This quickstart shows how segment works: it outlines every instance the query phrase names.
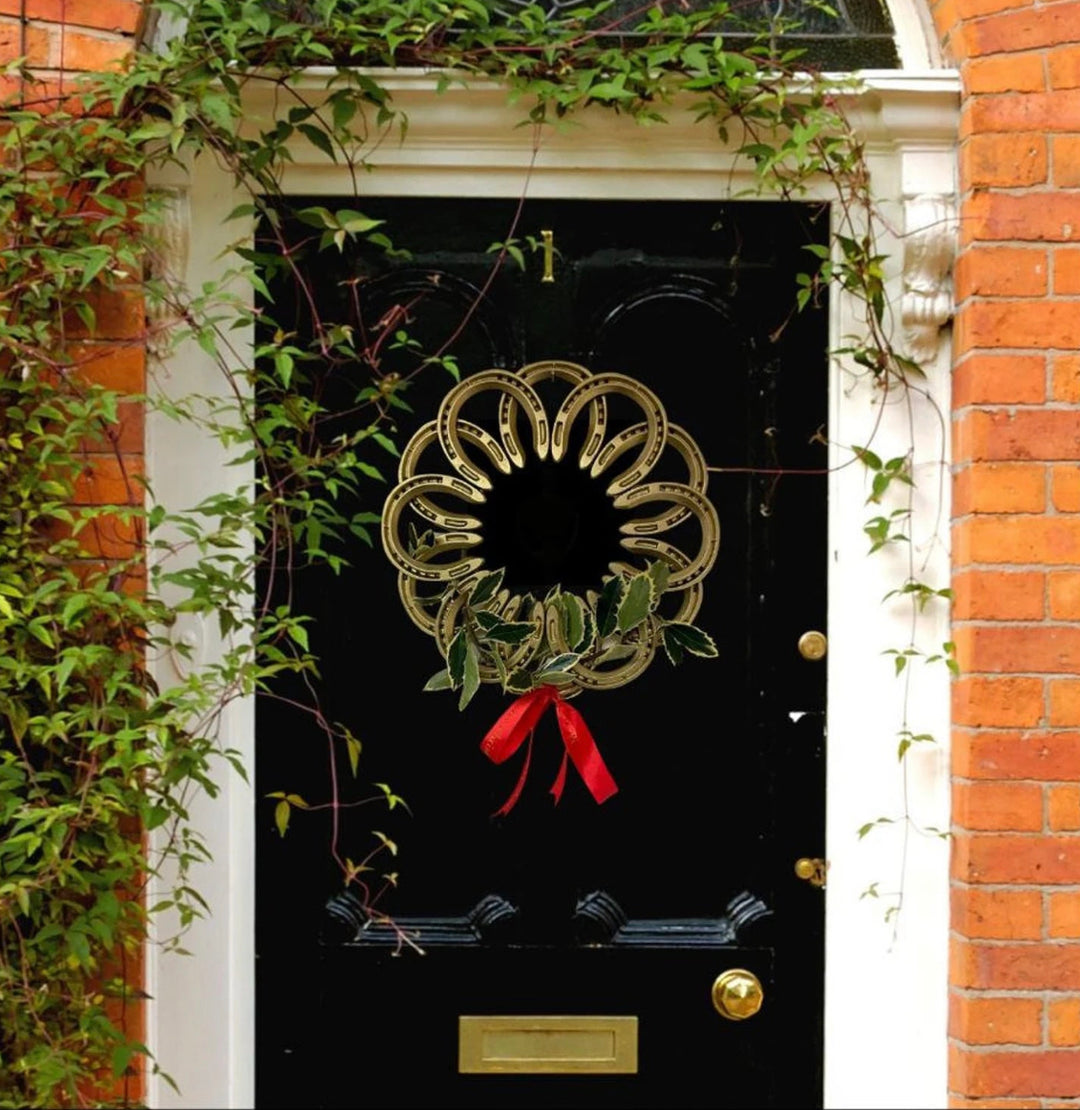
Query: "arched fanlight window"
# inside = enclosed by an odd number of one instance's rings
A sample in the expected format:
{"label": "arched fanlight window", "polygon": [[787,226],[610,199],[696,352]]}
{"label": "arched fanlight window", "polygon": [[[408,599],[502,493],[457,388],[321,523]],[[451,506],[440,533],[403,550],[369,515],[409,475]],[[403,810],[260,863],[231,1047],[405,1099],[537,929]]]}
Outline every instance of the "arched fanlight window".
{"label": "arched fanlight window", "polygon": [[[884,0],[733,0],[725,39],[732,44],[750,44],[763,29],[776,28],[774,43],[778,51],[799,51],[798,60],[815,69],[834,71],[878,68],[899,68],[901,64],[896,45],[894,27]],[[580,6],[583,0],[491,0],[493,7],[507,9],[540,6],[555,14]],[[599,18],[610,24],[624,17],[630,25],[638,22],[643,9],[641,0],[616,0]],[[706,9],[716,0],[669,0],[664,6],[668,12]]]}

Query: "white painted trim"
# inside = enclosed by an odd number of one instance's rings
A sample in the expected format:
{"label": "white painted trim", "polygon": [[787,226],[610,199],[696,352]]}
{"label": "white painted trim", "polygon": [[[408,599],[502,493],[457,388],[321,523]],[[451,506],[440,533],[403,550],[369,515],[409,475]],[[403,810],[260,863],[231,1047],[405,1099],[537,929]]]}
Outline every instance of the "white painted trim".
{"label": "white painted trim", "polygon": [[[825,1098],[827,1107],[939,1107],[946,1104],[948,855],[943,842],[916,836],[910,850],[904,913],[896,940],[882,920],[882,904],[858,896],[875,879],[885,892],[896,885],[899,840],[893,827],[859,840],[855,832],[864,821],[897,812],[902,784],[895,754],[898,686],[882,649],[907,642],[904,611],[876,601],[896,583],[898,570],[889,554],[867,559],[864,534],[866,479],[860,467],[836,469],[830,483],[828,786],[827,852],[832,864],[826,898]],[[198,885],[210,893],[215,914],[196,931],[196,960],[152,959],[152,1047],[185,1089],[181,1100],[159,1084],[151,1091],[151,1106],[250,1106],[254,1033],[252,1004],[253,856],[249,791],[230,775],[221,800],[200,810],[216,861]],[[489,82],[436,94],[432,74],[401,71],[381,77],[410,117],[409,141],[386,140],[371,159],[378,169],[363,182],[373,192],[408,195],[519,196],[532,159],[529,129],[514,128],[522,112],[506,105],[503,91]],[[595,111],[572,134],[545,137],[528,180],[529,196],[557,197],[725,199],[754,185],[750,168],[733,161],[710,130],[673,111],[669,126],[642,128],[628,120]],[[874,187],[895,232],[884,245],[889,255],[888,288],[899,328],[904,197],[953,194],[959,83],[955,73],[940,71],[867,73],[863,93],[844,95],[865,136]],[[941,667],[919,670],[911,724],[940,738],[941,746],[914,752],[909,764],[911,810],[925,823],[948,828],[948,683]],[[948,505],[935,517],[929,491],[949,492],[936,422],[924,412],[916,417],[918,495],[912,533],[938,584],[946,585]],[[192,501],[198,488],[235,476],[204,443],[180,441],[156,418],[150,424],[150,483],[171,502]],[[223,266],[216,252],[235,233],[220,222],[234,202],[229,179],[206,160],[191,180],[192,240],[188,278],[195,289]],[[864,442],[870,435],[875,394],[837,362],[831,367],[830,438],[835,445]],[[342,171],[301,140],[282,183],[288,192],[344,193]],[[902,453],[910,439],[904,406],[888,404],[874,449]],[[174,381],[209,389],[200,352],[185,349],[167,367]],[[929,384],[947,414],[950,355],[947,335],[929,372]],[[245,707],[228,722],[225,742],[252,752],[251,713]],[[853,305],[836,295],[830,328],[834,346],[851,330]],[[269,84],[250,99],[250,125],[280,109]],[[310,92],[326,83],[316,70],[304,80]],[[837,445],[832,460],[837,467],[851,457]],[[930,639],[947,639],[943,622]]]}

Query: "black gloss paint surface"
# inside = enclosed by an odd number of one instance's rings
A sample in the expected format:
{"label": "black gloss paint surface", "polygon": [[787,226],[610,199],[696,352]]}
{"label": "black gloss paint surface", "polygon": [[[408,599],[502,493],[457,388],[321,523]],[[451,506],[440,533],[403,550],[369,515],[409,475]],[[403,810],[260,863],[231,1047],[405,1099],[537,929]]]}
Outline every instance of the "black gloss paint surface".
{"label": "black gloss paint surface", "polygon": [[[707,491],[721,522],[720,551],[695,622],[715,637],[721,657],[671,667],[661,654],[641,677],[623,688],[575,698],[620,789],[604,806],[595,805],[572,768],[558,808],[548,793],[564,753],[551,715],[536,728],[526,789],[508,817],[492,818],[517,781],[525,751],[496,767],[480,753],[480,740],[511,701],[490,684],[460,713],[455,694],[420,692],[443,660],[401,609],[395,572],[381,552],[354,545],[344,572],[301,571],[293,582],[320,665],[324,713],[347,724],[365,745],[356,781],[343,751],[335,756],[345,805],[370,796],[369,782],[389,782],[410,808],[356,805],[340,810],[340,852],[358,861],[374,846],[373,827],[396,840],[400,855],[376,861],[401,879],[379,908],[420,932],[426,956],[394,952],[374,926],[349,944],[324,907],[342,888],[329,855],[330,813],[296,813],[286,838],[276,834],[270,800],[257,809],[257,1084],[259,1106],[811,1106],[821,1104],[822,893],[793,877],[795,858],[824,854],[824,667],[801,660],[795,646],[802,631],[825,627],[825,484],[825,449],[813,437],[827,421],[826,310],[793,313],[795,274],[806,269],[804,243],[825,241],[828,214],[805,204],[528,200],[518,235],[554,230],[555,282],[542,284],[539,254],[496,274],[452,348],[465,374],[553,357],[630,375],[650,387],[714,468]],[[389,262],[373,255],[320,256],[309,269],[326,316],[346,318],[351,281],[359,276],[365,317],[377,322],[394,303],[410,303],[410,332],[430,351],[448,340],[491,273],[488,243],[506,238],[516,201],[367,198],[361,204],[413,258]],[[586,413],[580,415],[565,462],[538,461],[502,479],[476,511],[488,566],[506,565],[511,588],[543,593],[556,580],[579,591],[598,587],[610,561],[625,556],[606,486],[631,458],[594,480],[576,464]],[[638,1014],[640,1071],[633,1077],[463,1077],[456,1070],[458,1014]],[[319,803],[328,799],[328,744],[306,714],[269,700],[257,706],[257,797],[283,789]],[[721,1020],[708,999],[713,979],[730,967],[750,967],[765,983],[766,1007],[743,1024]],[[409,387],[394,435],[399,446],[433,416],[452,381],[437,370]],[[730,900],[748,889],[772,911],[722,946],[716,939]],[[365,381],[358,371],[321,383],[324,397],[343,411]],[[310,330],[304,306],[280,288],[275,309],[286,327]],[[495,400],[483,394],[461,416],[496,432]],[[610,435],[642,419],[635,407],[616,398],[609,409]],[[645,480],[681,480],[683,464],[669,453]],[[368,482],[355,508],[378,509],[387,488]],[[691,552],[698,537],[688,524],[664,537]],[[421,471],[452,472],[437,448],[425,452]],[[550,418],[566,388],[539,383]],[[384,369],[408,370],[398,353],[387,351]],[[387,457],[373,446],[369,460],[388,471]]]}

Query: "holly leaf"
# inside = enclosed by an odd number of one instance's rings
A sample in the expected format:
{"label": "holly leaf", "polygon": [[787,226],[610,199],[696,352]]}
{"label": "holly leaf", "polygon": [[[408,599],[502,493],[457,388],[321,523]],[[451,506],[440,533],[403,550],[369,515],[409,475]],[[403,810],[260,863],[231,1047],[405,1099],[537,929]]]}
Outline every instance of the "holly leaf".
{"label": "holly leaf", "polygon": [[536,626],[531,622],[507,622],[496,624],[485,632],[484,639],[514,645],[522,643],[534,632]]}
{"label": "holly leaf", "polygon": [[462,691],[459,700],[459,711],[464,709],[477,691],[480,685],[479,666],[479,656],[476,644],[468,642],[464,661]]}
{"label": "holly leaf", "polygon": [[451,643],[447,656],[448,670],[452,689],[456,689],[463,684],[464,677],[465,662],[467,654],[468,642],[466,630],[461,628]]}
{"label": "holly leaf", "polygon": [[654,592],[654,605],[659,602],[661,595],[667,590],[671,569],[667,563],[659,560],[650,563],[647,572],[653,584]]}
{"label": "holly leaf", "polygon": [[717,657],[719,653],[714,640],[702,630],[691,624],[680,622],[670,622],[664,625],[664,633],[665,647],[669,638],[680,647],[694,655],[705,657]]}
{"label": "holly leaf", "polygon": [[562,617],[562,629],[566,644],[573,650],[577,651],[584,635],[584,608],[581,599],[574,594],[564,593],[559,600]]}
{"label": "holly leaf", "polygon": [[615,575],[605,583],[597,601],[596,612],[597,634],[602,638],[611,634],[616,626],[618,609],[626,588],[625,580],[620,575]]}
{"label": "holly leaf", "polygon": [[672,633],[669,626],[665,626],[662,631],[662,640],[665,652],[672,665],[678,665],[682,660],[684,656],[684,648],[679,642],[676,634]]}
{"label": "holly leaf", "polygon": [[645,620],[651,608],[654,592],[653,581],[648,572],[644,572],[635,575],[630,579],[624,596],[618,607],[617,620],[618,630],[624,633],[631,630]]}
{"label": "holly leaf", "polygon": [[425,692],[449,689],[453,688],[449,670],[444,668],[432,676],[425,684],[423,688]]}
{"label": "holly leaf", "polygon": [[492,598],[499,588],[503,580],[504,570],[500,569],[484,575],[478,580],[469,597],[469,603],[473,606],[480,606]]}
{"label": "holly leaf", "polygon": [[553,674],[569,671],[581,658],[580,654],[575,652],[566,652],[553,657],[544,663],[538,674],[538,678]]}

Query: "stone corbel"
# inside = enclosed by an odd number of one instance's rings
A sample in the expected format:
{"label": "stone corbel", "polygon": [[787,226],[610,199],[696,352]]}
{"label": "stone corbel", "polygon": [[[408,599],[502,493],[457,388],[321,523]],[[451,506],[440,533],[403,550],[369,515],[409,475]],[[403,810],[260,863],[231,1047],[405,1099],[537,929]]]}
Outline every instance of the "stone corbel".
{"label": "stone corbel", "polygon": [[151,357],[162,361],[170,349],[170,329],[178,321],[172,300],[185,278],[188,260],[190,225],[190,211],[188,191],[186,187],[158,187],[152,190],[152,199],[160,212],[160,220],[153,230],[147,260],[147,277],[156,287],[155,294],[147,298],[146,313],[148,330],[147,351]]}
{"label": "stone corbel", "polygon": [[915,361],[923,365],[933,362],[938,352],[940,329],[951,319],[953,312],[952,269],[956,251],[957,224],[955,199],[951,195],[922,194],[905,197],[905,225],[903,263],[903,293],[901,314],[908,354]]}

